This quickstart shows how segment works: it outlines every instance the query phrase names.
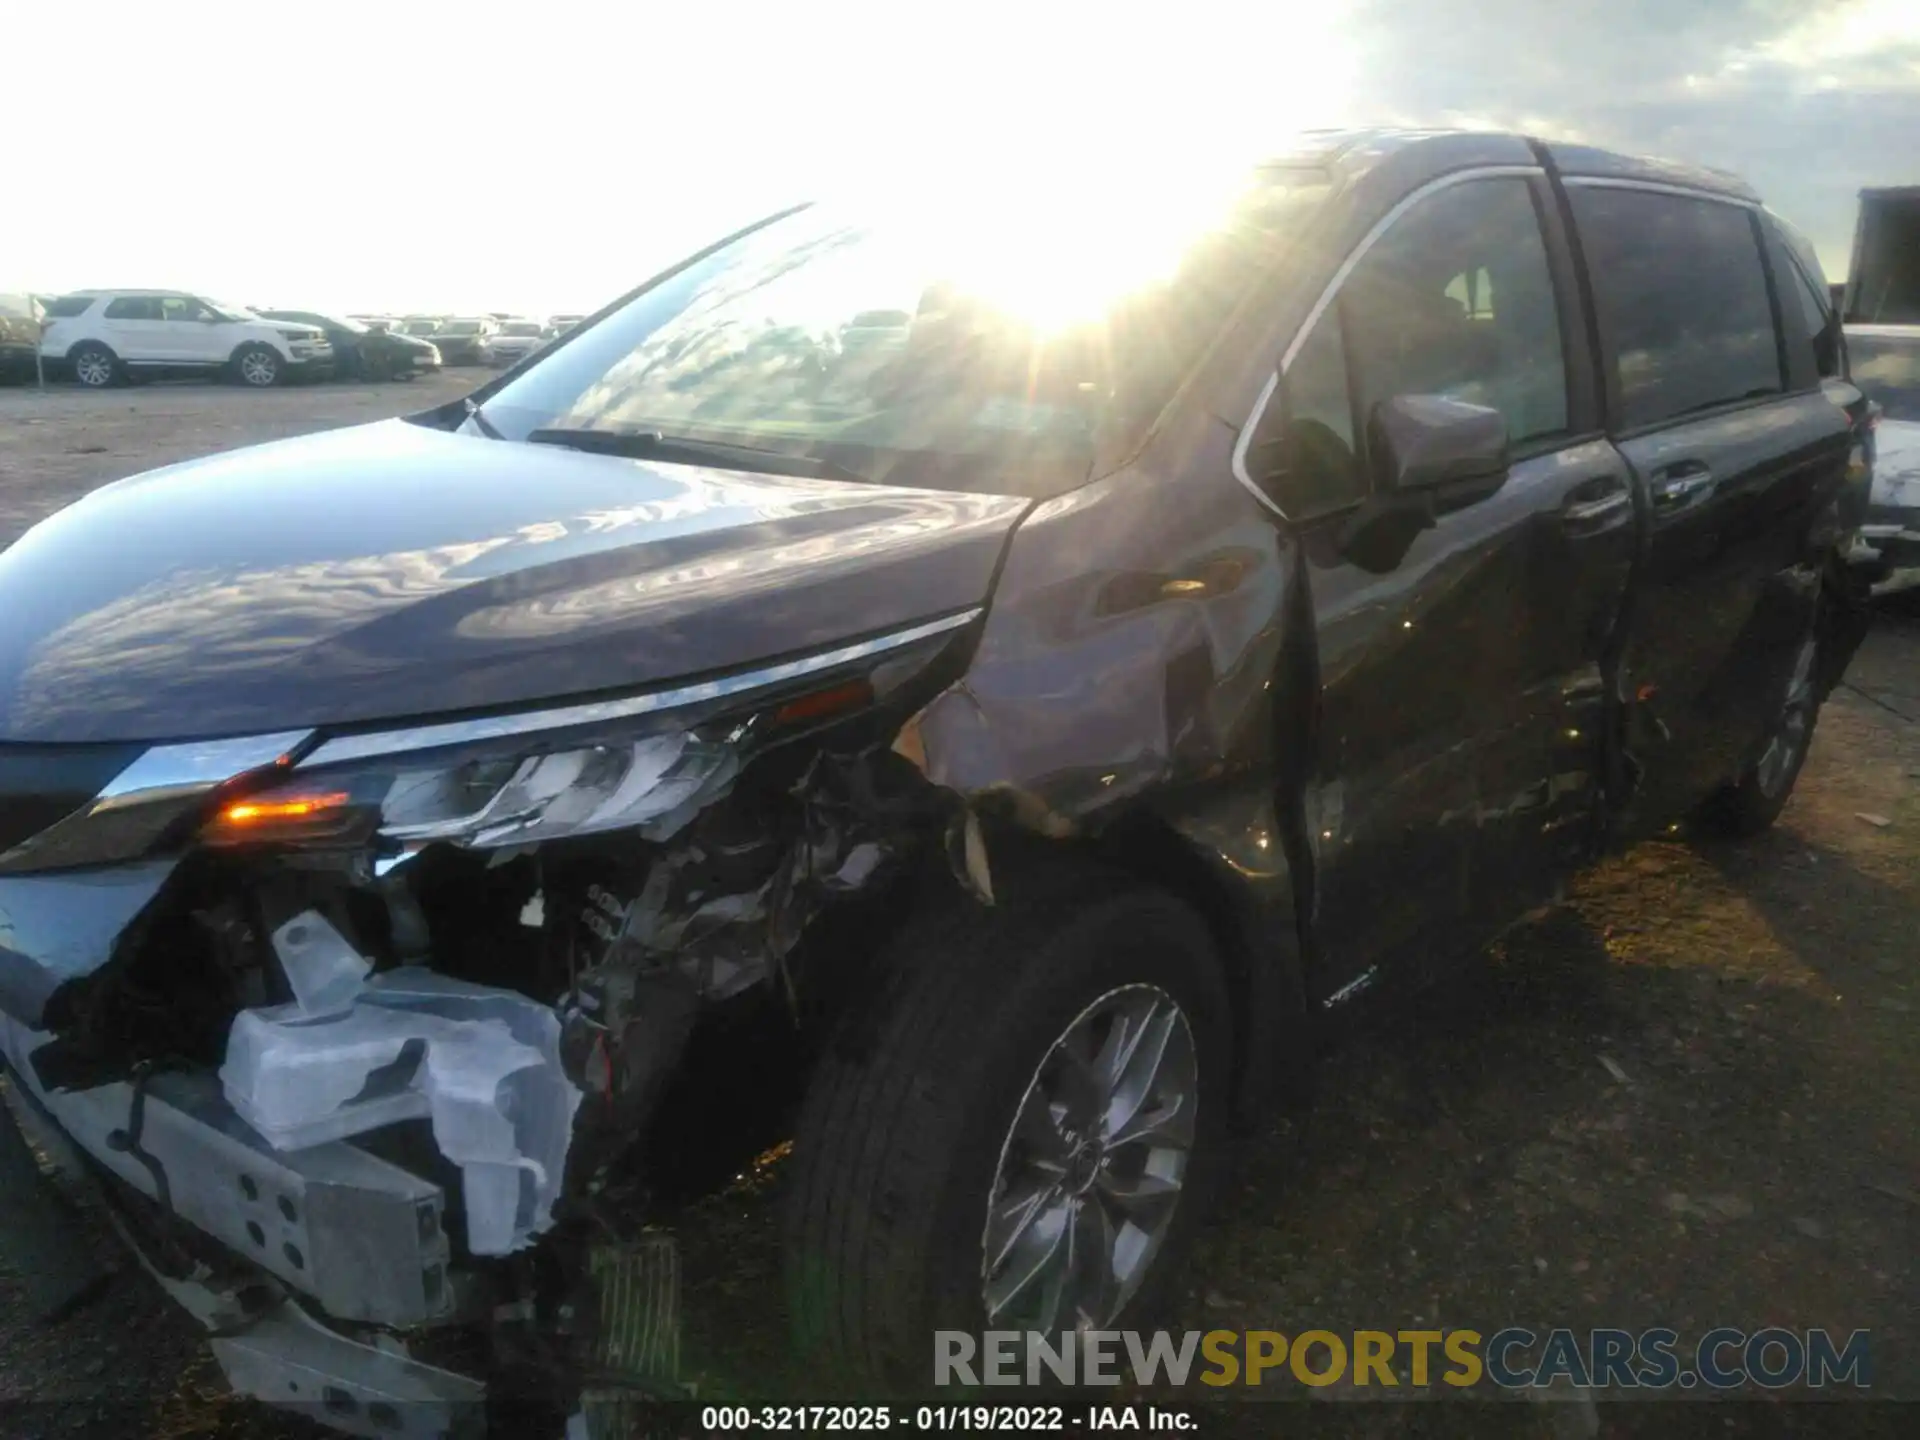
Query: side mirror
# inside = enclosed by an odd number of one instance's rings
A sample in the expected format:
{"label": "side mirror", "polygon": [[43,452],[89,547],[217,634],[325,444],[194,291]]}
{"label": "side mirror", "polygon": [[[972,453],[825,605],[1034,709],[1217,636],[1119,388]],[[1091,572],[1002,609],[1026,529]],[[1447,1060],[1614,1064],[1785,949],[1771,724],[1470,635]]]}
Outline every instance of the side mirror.
{"label": "side mirror", "polygon": [[1383,493],[1435,492],[1436,508],[1453,508],[1491,495],[1504,483],[1511,465],[1507,422],[1499,410],[1435,395],[1401,395],[1377,403],[1370,418],[1370,448],[1376,470],[1377,489]]}
{"label": "side mirror", "polygon": [[1370,573],[1383,574],[1397,568],[1421,532],[1434,526],[1436,517],[1490,497],[1505,484],[1511,463],[1507,423],[1499,410],[1432,395],[1401,395],[1377,403],[1369,420],[1369,449],[1375,471],[1374,495],[1343,522],[1336,542],[1342,556]]}

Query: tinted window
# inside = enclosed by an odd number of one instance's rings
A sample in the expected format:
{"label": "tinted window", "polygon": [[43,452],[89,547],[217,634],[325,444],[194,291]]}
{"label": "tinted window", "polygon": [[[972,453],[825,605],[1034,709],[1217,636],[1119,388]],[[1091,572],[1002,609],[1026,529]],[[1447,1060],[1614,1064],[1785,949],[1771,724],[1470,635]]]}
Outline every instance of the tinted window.
{"label": "tinted window", "polygon": [[47,302],[44,307],[47,318],[68,318],[82,314],[94,304],[98,297],[89,295],[71,295],[57,298]]}
{"label": "tinted window", "polygon": [[1796,305],[1812,345],[1816,373],[1823,378],[1839,376],[1842,367],[1838,339],[1840,322],[1831,287],[1827,282],[1813,246],[1795,228],[1778,216],[1770,216],[1768,222],[1780,243],[1773,252],[1776,278],[1781,288],[1793,297],[1784,303]]}
{"label": "tinted window", "polygon": [[1574,185],[1570,193],[1597,300],[1616,347],[1623,425],[1641,426],[1748,397],[1778,392],[1784,387],[1766,278],[1749,211],[1735,205],[1643,191]]}
{"label": "tinted window", "polygon": [[1448,188],[1422,203],[1385,233],[1360,261],[1342,289],[1341,304],[1363,416],[1384,400],[1401,395],[1440,395],[1500,409],[1516,444],[1561,432],[1567,425],[1567,388],[1557,308],[1543,240],[1528,183],[1518,178],[1477,181]]}
{"label": "tinted window", "polygon": [[1827,302],[1825,285],[1816,286],[1800,268],[1798,264],[1790,260],[1786,267],[1791,277],[1787,286],[1800,309],[1803,322],[1812,341],[1817,373],[1825,379],[1840,374],[1839,350],[1834,341],[1839,321]]}
{"label": "tinted window", "polygon": [[1904,421],[1920,421],[1920,333],[1910,337],[1871,336],[1850,333],[1847,341],[1851,364],[1851,379],[1861,390],[1883,407],[1886,418]]}
{"label": "tinted window", "polygon": [[160,304],[158,297],[124,296],[110,300],[105,310],[105,318],[127,320],[156,320],[161,317]]}
{"label": "tinted window", "polygon": [[1365,494],[1355,452],[1351,401],[1342,332],[1336,310],[1325,312],[1286,370],[1284,383],[1275,403],[1269,406],[1248,457],[1250,473],[1274,475],[1272,492],[1287,516],[1301,521],[1349,505]]}

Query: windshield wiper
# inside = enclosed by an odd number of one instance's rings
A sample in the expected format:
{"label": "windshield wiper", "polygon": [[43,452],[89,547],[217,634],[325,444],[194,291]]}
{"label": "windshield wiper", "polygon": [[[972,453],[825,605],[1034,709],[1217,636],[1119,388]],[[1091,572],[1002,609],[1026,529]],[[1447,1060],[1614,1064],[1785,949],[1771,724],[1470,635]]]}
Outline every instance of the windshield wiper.
{"label": "windshield wiper", "polygon": [[556,445],[592,453],[638,459],[655,459],[686,464],[708,464],[761,473],[866,484],[868,478],[832,461],[767,448],[669,435],[653,430],[617,431],[567,427],[535,428],[525,436],[526,443]]}

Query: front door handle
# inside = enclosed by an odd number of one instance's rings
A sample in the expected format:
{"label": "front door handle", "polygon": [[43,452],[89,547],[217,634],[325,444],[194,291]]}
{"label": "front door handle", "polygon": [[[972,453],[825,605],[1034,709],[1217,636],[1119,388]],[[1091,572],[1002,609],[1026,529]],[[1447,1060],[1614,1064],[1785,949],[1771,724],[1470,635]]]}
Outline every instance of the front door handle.
{"label": "front door handle", "polygon": [[1713,486],[1714,478],[1710,468],[1703,462],[1695,460],[1676,462],[1653,473],[1651,484],[1652,499],[1657,508],[1670,510],[1690,502]]}
{"label": "front door handle", "polygon": [[1561,514],[1563,526],[1575,535],[1589,535],[1613,529],[1631,517],[1632,495],[1624,482],[1609,477],[1605,480],[1583,484],[1572,491],[1562,505]]}

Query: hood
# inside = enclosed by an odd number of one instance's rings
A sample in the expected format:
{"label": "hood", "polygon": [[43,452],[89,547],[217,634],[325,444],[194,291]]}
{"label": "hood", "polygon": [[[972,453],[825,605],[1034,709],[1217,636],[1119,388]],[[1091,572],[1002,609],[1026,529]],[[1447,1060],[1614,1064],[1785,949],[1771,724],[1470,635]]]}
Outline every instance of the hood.
{"label": "hood", "polygon": [[237,451],[148,473],[104,488],[36,526],[0,557],[0,742],[147,741],[384,721],[645,687],[824,647],[980,604],[1026,500],[768,476],[610,457],[446,433],[395,419]]}

